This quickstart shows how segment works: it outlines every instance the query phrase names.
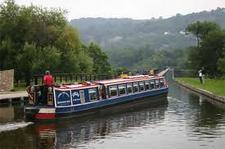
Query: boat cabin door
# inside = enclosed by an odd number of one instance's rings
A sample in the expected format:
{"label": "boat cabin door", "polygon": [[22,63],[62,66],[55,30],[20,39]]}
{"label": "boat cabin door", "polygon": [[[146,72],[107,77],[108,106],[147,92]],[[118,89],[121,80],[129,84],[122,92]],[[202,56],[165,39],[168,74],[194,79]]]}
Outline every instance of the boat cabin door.
{"label": "boat cabin door", "polygon": [[79,92],[80,94],[80,100],[81,104],[84,103],[85,103],[85,97],[84,90],[80,90]]}
{"label": "boat cabin door", "polygon": [[103,85],[102,84],[99,88],[100,99],[106,99],[106,87]]}

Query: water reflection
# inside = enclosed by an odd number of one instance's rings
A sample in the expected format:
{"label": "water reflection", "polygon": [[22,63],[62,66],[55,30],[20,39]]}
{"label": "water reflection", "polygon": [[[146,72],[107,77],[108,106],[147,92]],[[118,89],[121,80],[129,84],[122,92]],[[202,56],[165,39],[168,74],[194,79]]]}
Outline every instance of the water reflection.
{"label": "water reflection", "polygon": [[15,117],[14,112],[14,107],[10,106],[12,107],[1,107],[0,110],[0,122],[4,123],[9,122],[14,120],[14,115]]}
{"label": "water reflection", "polygon": [[[224,137],[225,131],[225,118],[224,114],[225,114],[225,106],[214,102],[212,104],[211,100],[201,95],[194,94],[191,92],[178,86],[174,85],[171,89],[170,95],[179,100],[181,100],[181,102],[175,102],[177,103],[181,103],[178,105],[174,105],[176,104],[171,102],[170,103],[169,107],[176,111],[179,111],[181,115],[181,119],[185,121],[186,131],[187,136],[188,134],[188,140],[193,141],[202,142],[204,143],[200,145],[210,147],[209,144],[205,143],[206,142],[215,142],[216,140],[221,138],[221,136]],[[178,106],[179,108],[176,107]]]}
{"label": "water reflection", "polygon": [[82,120],[78,121],[76,120],[71,120],[62,122],[58,122],[53,124],[44,124],[36,125],[36,130],[38,134],[39,139],[40,148],[49,148],[53,147],[60,148],[79,147],[88,142],[92,140],[99,139],[103,139],[109,135],[119,132],[127,131],[133,127],[143,127],[147,124],[151,123],[155,125],[156,124],[163,120],[165,116],[165,112],[167,108],[167,103],[165,98],[165,102],[161,102],[155,107],[150,107],[146,109],[140,111],[136,111],[124,113],[116,115],[110,115],[99,118],[93,118],[86,120]]}
{"label": "water reflection", "polygon": [[56,146],[57,139],[56,134],[56,125],[54,124],[49,124],[45,125],[40,125],[35,127],[35,133],[37,137],[37,146],[35,147],[40,148],[52,148]]}
{"label": "water reflection", "polygon": [[12,122],[19,121],[23,120],[23,106],[22,106],[19,104],[12,106],[5,105],[7,106],[0,106],[0,124],[3,123]]}
{"label": "water reflection", "polygon": [[204,98],[199,98],[198,103],[199,107],[194,111],[196,112],[191,113],[192,115],[190,120],[189,125],[188,125],[191,131],[189,134],[192,140],[199,141],[201,141],[205,139],[209,141],[214,141],[215,138],[221,137],[221,135],[224,135],[225,129],[224,131],[225,125],[225,118],[224,116],[225,112],[224,108],[222,108],[218,107],[211,103],[203,97]]}

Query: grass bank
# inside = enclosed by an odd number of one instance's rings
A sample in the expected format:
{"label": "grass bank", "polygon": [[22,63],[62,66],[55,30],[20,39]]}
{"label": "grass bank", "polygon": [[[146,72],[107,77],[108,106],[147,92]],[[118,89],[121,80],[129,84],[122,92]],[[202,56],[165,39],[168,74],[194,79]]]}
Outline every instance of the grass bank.
{"label": "grass bank", "polygon": [[199,78],[176,78],[177,81],[183,83],[181,82],[186,83],[192,85],[194,87],[199,88],[212,92],[213,94],[225,97],[225,79],[205,79],[205,83],[203,84],[200,83]]}

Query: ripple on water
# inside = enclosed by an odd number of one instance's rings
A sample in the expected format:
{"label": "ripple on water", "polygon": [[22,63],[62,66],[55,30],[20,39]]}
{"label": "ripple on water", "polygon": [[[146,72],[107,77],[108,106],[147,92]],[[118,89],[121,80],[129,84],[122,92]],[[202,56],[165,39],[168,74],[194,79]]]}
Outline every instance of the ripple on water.
{"label": "ripple on water", "polygon": [[16,123],[12,123],[0,124],[0,133],[5,131],[9,131],[16,130],[16,129],[23,128],[34,123],[30,122],[14,122]]}

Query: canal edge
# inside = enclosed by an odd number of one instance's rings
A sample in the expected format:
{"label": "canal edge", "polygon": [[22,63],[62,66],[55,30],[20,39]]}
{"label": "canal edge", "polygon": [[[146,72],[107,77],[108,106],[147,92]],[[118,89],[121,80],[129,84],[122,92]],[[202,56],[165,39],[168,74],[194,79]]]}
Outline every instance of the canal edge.
{"label": "canal edge", "polygon": [[25,100],[28,96],[28,95],[26,91],[18,91],[14,92],[0,92],[0,105],[6,101],[8,101],[8,103],[12,103],[14,100],[18,100],[18,99],[23,102],[25,101]]}
{"label": "canal edge", "polygon": [[199,88],[193,87],[193,86],[186,83],[180,82],[175,80],[176,83],[181,86],[190,90],[194,92],[205,96],[212,99],[212,100],[217,101],[221,103],[225,104],[225,97],[219,96],[214,94],[210,92]]}

